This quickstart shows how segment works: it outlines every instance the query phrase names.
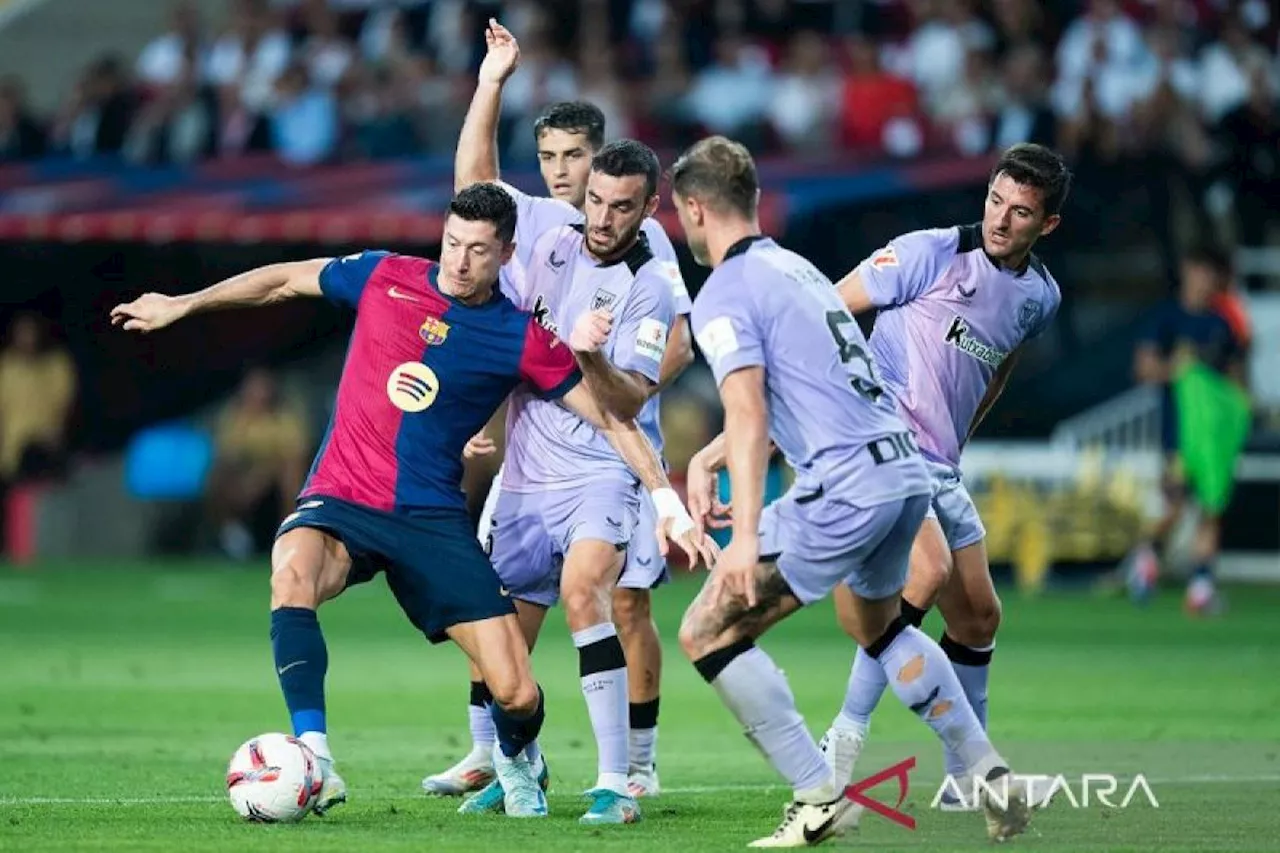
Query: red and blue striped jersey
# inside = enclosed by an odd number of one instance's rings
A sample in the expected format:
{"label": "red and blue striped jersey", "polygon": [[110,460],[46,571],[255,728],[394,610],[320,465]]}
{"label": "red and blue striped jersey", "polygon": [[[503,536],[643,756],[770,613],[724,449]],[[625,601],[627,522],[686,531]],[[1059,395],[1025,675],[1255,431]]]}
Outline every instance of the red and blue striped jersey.
{"label": "red and blue striped jersey", "polygon": [[561,397],[582,379],[571,350],[498,291],[485,304],[468,306],[443,293],[437,285],[438,264],[430,260],[380,251],[368,251],[330,261],[319,274],[322,293],[334,302],[357,311],[331,420],[300,497],[330,496],[381,511],[411,514],[418,510],[464,508],[462,451],[469,438],[483,428],[510,392],[523,381],[549,400]]}

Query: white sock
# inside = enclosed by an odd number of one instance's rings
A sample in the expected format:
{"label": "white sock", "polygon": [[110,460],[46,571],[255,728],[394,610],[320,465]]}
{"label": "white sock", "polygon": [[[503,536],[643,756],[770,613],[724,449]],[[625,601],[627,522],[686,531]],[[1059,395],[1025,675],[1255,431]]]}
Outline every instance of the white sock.
{"label": "white sock", "polygon": [[540,771],[540,762],[542,758],[542,754],[539,746],[536,740],[529,743],[525,748],[525,755],[531,766],[536,772]]}
{"label": "white sock", "polygon": [[314,753],[319,758],[332,761],[333,757],[330,750],[326,733],[315,731],[309,731],[300,735],[298,739]]}
{"label": "white sock", "polygon": [[[963,646],[945,634],[940,645],[950,661],[970,705],[983,729],[987,729],[988,684],[990,665],[994,644],[978,647]],[[947,749],[944,757],[947,774],[957,778],[965,770],[962,759],[952,751]]]}
{"label": "white sock", "polygon": [[626,795],[627,789],[629,715],[627,670],[623,650],[613,622],[606,622],[572,633],[573,642],[579,653],[581,682],[598,748],[598,779],[595,787]]}
{"label": "white sock", "polygon": [[648,771],[652,769],[654,761],[654,755],[658,729],[655,727],[651,728],[639,729],[634,728],[630,730],[629,743],[629,769],[635,769]]}
{"label": "white sock", "polygon": [[471,703],[468,708],[469,725],[473,742],[472,754],[477,756],[481,755],[490,756],[496,737],[496,732],[491,712],[487,706],[478,706]]}
{"label": "white sock", "polygon": [[726,705],[742,725],[746,735],[794,790],[798,799],[813,801],[813,791],[826,791],[834,786],[832,772],[795,706],[795,701],[784,674],[764,651],[753,645],[729,662],[711,682]]}
{"label": "white sock", "polygon": [[954,752],[968,772],[984,776],[997,766],[1007,766],[991,744],[966,698],[962,687],[948,659],[937,643],[917,628],[908,625],[879,655],[878,659],[895,694],[937,734],[947,748]]}
{"label": "white sock", "polygon": [[865,738],[869,729],[871,714],[877,706],[888,684],[883,667],[859,647],[854,659],[842,708],[833,723],[833,728]]}

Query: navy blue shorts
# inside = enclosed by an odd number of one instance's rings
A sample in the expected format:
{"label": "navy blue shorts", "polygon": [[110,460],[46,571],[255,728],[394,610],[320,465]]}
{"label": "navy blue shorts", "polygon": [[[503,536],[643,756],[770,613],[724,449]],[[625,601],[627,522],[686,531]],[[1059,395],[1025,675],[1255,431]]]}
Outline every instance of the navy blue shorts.
{"label": "navy blue shorts", "polygon": [[464,510],[439,510],[412,516],[390,514],[326,496],[307,496],[279,527],[277,537],[295,528],[315,528],[340,540],[349,552],[352,562],[346,587],[366,582],[385,570],[389,587],[408,618],[433,644],[447,640],[446,629],[453,625],[516,613],[510,598],[504,595],[498,577],[477,538]]}

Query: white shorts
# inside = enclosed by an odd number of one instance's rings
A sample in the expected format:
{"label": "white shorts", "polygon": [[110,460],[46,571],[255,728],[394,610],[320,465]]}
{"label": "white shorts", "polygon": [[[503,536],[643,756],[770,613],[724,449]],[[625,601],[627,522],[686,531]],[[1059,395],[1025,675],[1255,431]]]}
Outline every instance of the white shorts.
{"label": "white shorts", "polygon": [[[624,565],[617,586],[630,589],[652,589],[667,582],[670,577],[668,566],[659,550],[656,537],[653,533],[657,526],[656,513],[652,500],[644,489],[640,489],[638,516],[630,542],[627,547]],[[493,479],[485,501],[479,521],[477,531],[478,539],[492,558],[493,554],[493,520],[501,495],[501,484],[503,473],[501,467]]]}
{"label": "white shorts", "polygon": [[795,486],[775,502],[764,509],[760,523],[761,559],[773,560],[795,596],[804,606],[821,600],[842,582],[864,599],[877,600],[898,595],[905,585],[911,549],[930,502],[928,496],[921,494],[866,507],[807,490],[797,495]]}
{"label": "white shorts", "polygon": [[986,532],[973,500],[964,483],[959,469],[948,464],[926,459],[926,465],[929,472],[932,486],[932,497],[928,517],[937,519],[951,551],[957,551],[981,541],[985,538]]}

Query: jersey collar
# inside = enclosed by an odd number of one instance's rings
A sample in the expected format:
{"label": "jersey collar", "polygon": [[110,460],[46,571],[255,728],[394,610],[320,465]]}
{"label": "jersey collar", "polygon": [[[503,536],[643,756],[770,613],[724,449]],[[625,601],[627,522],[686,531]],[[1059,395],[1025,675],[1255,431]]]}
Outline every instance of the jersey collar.
{"label": "jersey collar", "polygon": [[755,234],[740,239],[730,246],[725,252],[722,262],[727,261],[736,256],[745,254],[756,242],[762,241],[768,239],[766,235],[760,234]]}

